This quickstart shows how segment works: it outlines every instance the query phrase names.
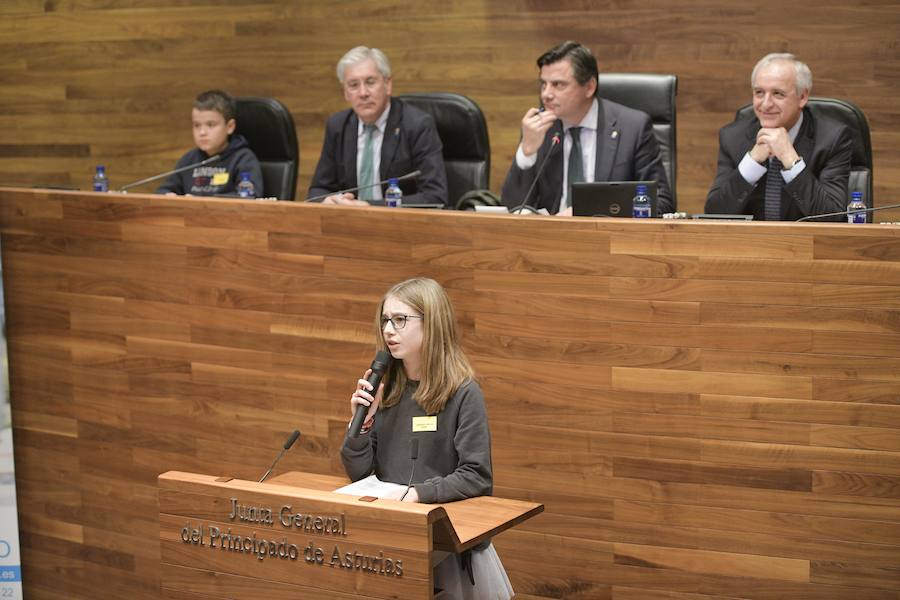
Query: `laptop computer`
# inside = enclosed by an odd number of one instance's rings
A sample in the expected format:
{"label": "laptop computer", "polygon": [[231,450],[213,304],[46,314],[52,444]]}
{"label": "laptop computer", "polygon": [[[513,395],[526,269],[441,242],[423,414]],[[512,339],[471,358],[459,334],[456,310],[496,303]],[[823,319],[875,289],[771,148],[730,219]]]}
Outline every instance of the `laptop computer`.
{"label": "laptop computer", "polygon": [[571,203],[574,216],[621,217],[632,218],[632,201],[635,195],[637,185],[646,185],[648,194],[651,200],[651,217],[657,217],[657,185],[655,181],[617,181],[613,182],[579,182],[573,184]]}

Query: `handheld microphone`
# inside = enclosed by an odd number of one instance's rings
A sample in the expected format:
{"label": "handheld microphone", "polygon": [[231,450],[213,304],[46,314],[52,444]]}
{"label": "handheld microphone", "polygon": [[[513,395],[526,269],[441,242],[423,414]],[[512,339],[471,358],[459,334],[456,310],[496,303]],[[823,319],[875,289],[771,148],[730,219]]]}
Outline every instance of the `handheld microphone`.
{"label": "handheld microphone", "polygon": [[550,148],[538,170],[533,181],[526,194],[521,204],[509,211],[514,214],[520,214],[523,209],[527,207],[531,212],[535,212],[533,207],[529,206],[528,203],[530,197],[544,169],[548,163],[551,155],[560,142],[560,137],[559,133],[555,133],[552,139]]}
{"label": "handheld microphone", "polygon": [[900,208],[900,204],[892,204],[894,205],[889,205],[869,208],[848,210],[830,213],[815,215],[811,215],[797,219],[795,222],[799,222],[811,220],[836,216],[847,215],[851,213],[862,212],[866,212],[866,213],[889,209]]}
{"label": "handheld microphone", "polygon": [[400,498],[400,501],[403,501],[411,488],[413,479],[418,451],[419,441],[418,437],[412,437],[409,441],[409,456],[412,461],[412,467],[410,477],[406,489]]}
{"label": "handheld microphone", "polygon": [[207,158],[202,161],[171,170],[166,172],[133,182],[121,187],[118,191],[123,193],[131,188],[179,173],[199,167],[204,166],[221,158],[221,154],[217,154]]}
{"label": "handheld microphone", "polygon": [[289,450],[299,437],[301,434],[299,430],[294,430],[284,443],[282,449],[264,475],[260,478],[259,483],[261,483],[270,475],[276,464],[281,458],[287,450]]}
{"label": "handheld microphone", "polygon": [[[366,381],[372,386],[370,394],[374,397],[377,393],[381,380],[389,365],[392,358],[390,353],[385,350],[378,351],[370,367],[372,372]],[[362,427],[369,407],[359,404],[356,409],[348,433],[348,437],[355,438],[359,436]]]}
{"label": "handheld microphone", "polygon": [[417,177],[421,175],[421,170],[416,170],[399,177],[386,179],[376,183],[363,186],[358,186],[334,192],[330,192],[309,198],[305,201],[309,202],[313,202],[321,200],[329,196],[342,194],[357,191],[361,189],[366,189],[387,184],[392,179],[396,179],[400,181]]}

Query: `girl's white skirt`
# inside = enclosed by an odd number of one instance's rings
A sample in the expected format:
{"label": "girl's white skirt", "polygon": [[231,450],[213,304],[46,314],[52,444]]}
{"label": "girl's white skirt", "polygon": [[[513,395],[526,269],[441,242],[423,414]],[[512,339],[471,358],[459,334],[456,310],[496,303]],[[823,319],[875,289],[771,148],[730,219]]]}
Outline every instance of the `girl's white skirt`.
{"label": "girl's white skirt", "polygon": [[515,595],[497,552],[490,543],[486,549],[472,551],[471,565],[475,583],[474,587],[470,582],[469,575],[461,568],[457,555],[444,552],[434,552],[434,585],[442,591],[435,596],[435,600],[509,600]]}

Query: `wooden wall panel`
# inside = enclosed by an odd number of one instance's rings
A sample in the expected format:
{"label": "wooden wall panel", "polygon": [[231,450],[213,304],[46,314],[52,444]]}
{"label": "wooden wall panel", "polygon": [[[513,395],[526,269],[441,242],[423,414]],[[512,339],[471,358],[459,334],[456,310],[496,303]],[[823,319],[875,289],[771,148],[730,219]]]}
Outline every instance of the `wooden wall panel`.
{"label": "wooden wall panel", "polygon": [[338,449],[346,425],[348,392],[371,358],[374,308],[384,290],[406,276],[429,275],[445,284],[457,308],[463,342],[484,388],[491,422],[496,495],[546,503],[546,513],[495,540],[520,598],[815,600],[900,600],[897,572],[900,533],[900,231],[890,226],[668,222],[501,217],[448,212],[337,208],[312,205],[0,189],[0,212],[24,575],[28,597],[158,598],[159,566],[156,476],[170,468],[254,479],[266,468],[286,433],[299,426],[304,436],[278,468],[342,475]]}
{"label": "wooden wall panel", "polygon": [[[836,0],[785,2],[768,0],[744,6],[718,0],[639,0],[585,2],[578,0],[462,0],[450,3],[431,0],[411,4],[392,1],[309,2],[229,0],[20,0],[2,3],[0,27],[0,185],[56,185],[89,189],[94,164],[106,164],[114,187],[168,169],[192,144],[188,120],[191,101],[200,90],[221,86],[237,95],[276,96],[290,108],[296,121],[301,152],[298,194],[304,197],[320,152],[326,116],[345,106],[334,73],[335,63],[350,46],[361,44],[383,48],[394,64],[395,93],[448,90],[471,96],[485,111],[492,145],[491,188],[498,192],[518,142],[520,119],[537,95],[535,58],[563,39],[577,39],[593,48],[604,71],[678,74],[678,208],[700,213],[715,170],[718,128],[732,120],[736,108],[750,101],[749,76],[754,62],[768,51],[793,51],[808,62],[814,73],[814,94],[850,99],[860,105],[870,121],[875,157],[874,177],[876,206],[900,201],[900,111],[895,100],[900,94],[900,51],[895,43],[900,11],[897,0],[881,0],[851,5]],[[900,220],[900,209],[879,214],[879,221]]]}

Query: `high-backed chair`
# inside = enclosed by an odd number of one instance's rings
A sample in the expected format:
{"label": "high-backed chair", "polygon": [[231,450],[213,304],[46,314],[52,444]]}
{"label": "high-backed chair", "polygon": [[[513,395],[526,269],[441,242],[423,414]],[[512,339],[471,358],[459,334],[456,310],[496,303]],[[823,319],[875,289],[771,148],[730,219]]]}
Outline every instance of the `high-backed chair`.
{"label": "high-backed chair", "polygon": [[259,159],[263,176],[264,196],[277,198],[283,200],[294,200],[298,172],[299,154],[297,138],[292,115],[284,105],[274,98],[252,97],[236,97],[236,131],[246,138],[250,147]]}
{"label": "high-backed chair", "polygon": [[651,118],[655,135],[660,148],[661,159],[667,176],[672,198],[673,206],[677,209],[676,181],[677,169],[676,115],[677,76],[669,74],[609,73],[600,73],[598,79],[598,96],[647,113]]}
{"label": "high-backed chair", "polygon": [[488,188],[490,172],[490,144],[485,120],[482,111],[476,103],[465,96],[453,93],[436,93],[404,94],[398,98],[431,115],[435,121],[443,147],[443,153],[448,185],[448,208],[455,207],[460,197],[468,191]]}
{"label": "high-backed chair", "polygon": [[[870,208],[874,207],[873,190],[873,162],[870,132],[866,117],[860,108],[852,102],[833,98],[810,97],[807,105],[814,116],[825,116],[847,125],[851,132],[852,142],[851,169],[848,187],[848,202],[850,193],[857,191],[862,192],[865,203]],[[755,118],[751,103],[737,110],[735,120]],[[873,212],[867,214],[867,222],[872,222]]]}

